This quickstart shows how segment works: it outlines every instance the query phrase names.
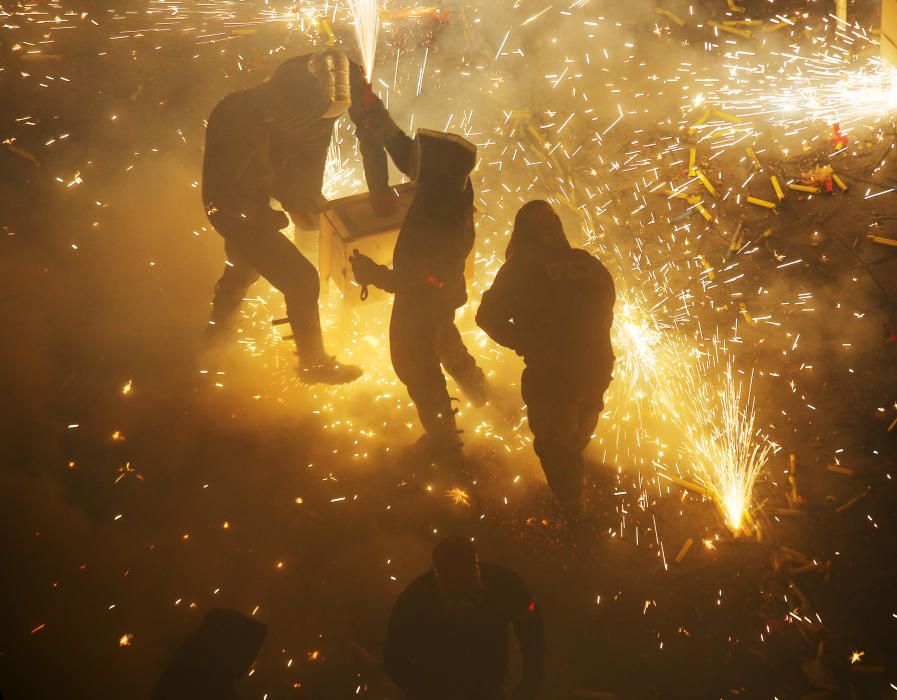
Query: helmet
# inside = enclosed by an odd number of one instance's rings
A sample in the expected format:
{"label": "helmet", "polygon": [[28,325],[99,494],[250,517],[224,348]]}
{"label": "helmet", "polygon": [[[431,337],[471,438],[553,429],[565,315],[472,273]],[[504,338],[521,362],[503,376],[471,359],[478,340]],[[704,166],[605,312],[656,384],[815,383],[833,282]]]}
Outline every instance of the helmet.
{"label": "helmet", "polygon": [[346,54],[337,49],[329,48],[311,55],[308,64],[308,69],[324,89],[330,104],[320,117],[325,118],[336,118],[345,113],[351,105],[350,84],[350,64]]}
{"label": "helmet", "polygon": [[459,135],[423,129],[419,129],[414,140],[411,153],[411,178],[420,185],[442,187],[447,190],[462,191],[466,188],[468,178],[476,163],[476,146]]}

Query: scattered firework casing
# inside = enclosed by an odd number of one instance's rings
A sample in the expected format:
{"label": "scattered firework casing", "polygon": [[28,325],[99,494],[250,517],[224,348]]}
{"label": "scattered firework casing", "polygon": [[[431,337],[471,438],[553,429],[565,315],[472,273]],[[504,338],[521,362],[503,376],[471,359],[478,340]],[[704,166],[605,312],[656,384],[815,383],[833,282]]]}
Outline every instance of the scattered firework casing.
{"label": "scattered firework casing", "polygon": [[745,38],[752,38],[752,31],[747,29],[742,29],[730,26],[714,21],[709,21],[709,25],[727,32],[741,36]]}
{"label": "scattered firework casing", "polygon": [[771,176],[770,179],[774,190],[777,197],[780,201],[784,199],[784,193],[776,176]]}
{"label": "scattered firework casing", "polygon": [[789,183],[788,188],[792,190],[797,191],[813,194],[819,193],[820,189],[819,187],[803,185]]}
{"label": "scattered firework casing", "polygon": [[847,185],[843,181],[836,173],[832,173],[832,179],[839,188],[843,191],[847,191]]}
{"label": "scattered firework casing", "polygon": [[678,25],[679,27],[683,27],[685,25],[685,21],[678,16],[668,10],[661,8],[655,8],[656,14],[661,15],[667,17],[671,21]]}
{"label": "scattered firework casing", "polygon": [[690,127],[689,132],[690,134],[695,132],[697,128],[705,124],[710,117],[713,109],[709,106],[707,106],[699,119]]}
{"label": "scattered firework casing", "polygon": [[693,544],[693,538],[688,538],[683,544],[676,556],[674,560],[675,563],[680,563],[685,557]]}
{"label": "scattered firework casing", "polygon": [[696,168],[695,171],[696,175],[704,186],[713,197],[719,197],[717,192],[707,177],[703,173],[702,171]]}
{"label": "scattered firework casing", "polygon": [[868,237],[872,242],[893,247],[897,247],[897,239],[892,239],[884,237],[879,236],[869,235]]}
{"label": "scattered firework casing", "polygon": [[752,147],[746,147],[745,151],[752,161],[757,169],[762,169],[762,165],[759,160],[755,152]]}
{"label": "scattered firework casing", "polygon": [[717,109],[713,109],[712,114],[723,120],[732,123],[739,124],[742,122],[741,118],[735,116],[721,110]]}
{"label": "scattered firework casing", "polygon": [[881,7],[881,34],[880,38],[881,56],[884,61],[893,66],[897,67],[897,0],[882,0]]}
{"label": "scattered firework casing", "polygon": [[712,220],[712,216],[708,210],[703,206],[702,200],[699,196],[695,195],[691,195],[687,197],[687,201],[694,206],[705,219],[705,220],[710,221]]}
{"label": "scattered firework casing", "polygon": [[776,209],[776,203],[750,196],[747,198],[747,202],[752,204],[770,209]]}
{"label": "scattered firework casing", "polygon": [[696,149],[691,147],[689,157],[689,162],[688,173],[689,177],[694,177],[696,173]]}

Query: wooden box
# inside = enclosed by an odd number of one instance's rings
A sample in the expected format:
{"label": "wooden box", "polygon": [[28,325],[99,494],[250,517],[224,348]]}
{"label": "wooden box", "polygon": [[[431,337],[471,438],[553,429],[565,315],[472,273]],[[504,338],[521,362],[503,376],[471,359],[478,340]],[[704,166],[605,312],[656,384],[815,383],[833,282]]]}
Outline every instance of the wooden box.
{"label": "wooden box", "polygon": [[[331,278],[343,295],[344,301],[351,304],[359,304],[361,287],[355,282],[349,259],[355,249],[371,258],[377,263],[391,266],[396,239],[414,195],[414,183],[406,183],[393,188],[398,194],[398,206],[392,214],[382,217],[374,213],[367,192],[330,201],[323,210],[320,223],[319,269],[322,286],[325,290]],[[387,299],[389,295],[371,286],[368,302]]]}
{"label": "wooden box", "polygon": [[897,0],[882,0],[881,7],[881,34],[880,38],[881,56],[884,61],[893,67],[897,67]]}

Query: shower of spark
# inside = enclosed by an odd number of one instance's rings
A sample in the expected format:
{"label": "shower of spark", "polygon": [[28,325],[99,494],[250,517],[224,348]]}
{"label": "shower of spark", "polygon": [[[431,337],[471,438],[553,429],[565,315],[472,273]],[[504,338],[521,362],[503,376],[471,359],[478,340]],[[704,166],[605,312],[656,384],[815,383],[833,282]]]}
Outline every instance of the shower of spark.
{"label": "shower of spark", "polygon": [[744,529],[756,480],[770,456],[778,448],[755,427],[755,408],[752,396],[752,377],[745,387],[735,375],[731,358],[717,350],[702,358],[696,350],[691,360],[681,364],[681,373],[665,377],[664,404],[681,438],[679,449],[684,462],[682,472],[696,481],[722,512],[731,531],[736,533]]}
{"label": "shower of spark", "polygon": [[753,52],[737,51],[727,55],[728,80],[707,82],[708,90],[689,98],[687,110],[698,108],[733,117],[731,121],[709,119],[695,129],[703,138],[763,133],[765,124],[785,129],[787,135],[805,135],[805,130],[815,123],[843,128],[870,124],[897,111],[897,71],[879,57],[879,44],[862,27],[846,25],[830,17],[823,32],[813,39],[814,46],[809,49],[796,44],[781,52],[774,52],[761,61]]}
{"label": "shower of spark", "polygon": [[349,7],[354,20],[354,29],[361,55],[366,78],[369,83],[372,76],[380,25],[380,0],[348,0]]}

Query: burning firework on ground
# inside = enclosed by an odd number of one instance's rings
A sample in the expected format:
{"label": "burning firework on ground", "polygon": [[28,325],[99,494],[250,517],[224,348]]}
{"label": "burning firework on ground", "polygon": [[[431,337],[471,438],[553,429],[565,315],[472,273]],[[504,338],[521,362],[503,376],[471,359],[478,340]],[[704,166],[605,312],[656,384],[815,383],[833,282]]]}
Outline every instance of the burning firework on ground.
{"label": "burning firework on ground", "polygon": [[730,530],[736,533],[745,529],[745,520],[749,519],[754,485],[771,455],[778,447],[757,429],[751,377],[745,381],[734,370],[733,360],[718,347],[708,353],[695,348],[683,353],[674,353],[679,371],[668,376],[658,388],[664,410],[676,428],[678,440],[674,448],[679,468],[677,477],[694,489],[693,480],[698,486],[696,490],[710,497],[721,511]]}

